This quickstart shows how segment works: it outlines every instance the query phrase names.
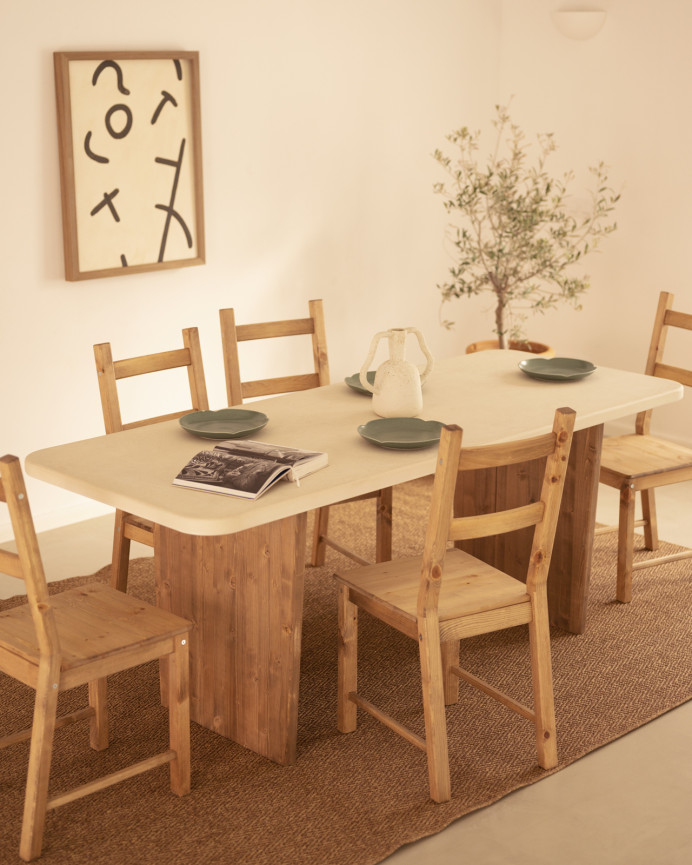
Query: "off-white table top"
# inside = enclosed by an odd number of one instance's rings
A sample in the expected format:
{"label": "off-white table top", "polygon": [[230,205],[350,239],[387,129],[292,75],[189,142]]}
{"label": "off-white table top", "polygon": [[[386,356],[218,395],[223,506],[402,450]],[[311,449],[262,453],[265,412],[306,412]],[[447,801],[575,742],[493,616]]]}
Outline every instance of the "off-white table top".
{"label": "off-white table top", "polygon": [[[340,382],[334,385],[252,402],[251,407],[268,415],[269,423],[252,438],[272,443],[328,452],[330,465],[303,479],[300,485],[281,481],[255,501],[172,486],[172,479],[197,451],[213,448],[215,443],[186,433],[175,420],[40,450],[28,455],[25,466],[29,475],[185,533],[201,535],[223,535],[243,530],[367,492],[434,473],[436,447],[419,450],[389,450],[368,443],[357,433],[357,426],[375,418],[370,399]],[[438,361],[423,389],[422,418],[457,424],[464,430],[463,444],[474,445],[513,440],[550,431],[555,408],[568,405],[577,412],[576,429],[583,429],[683,398],[683,386],[667,380],[600,366],[590,377],[574,382],[541,382],[528,378],[517,367],[526,354],[513,351],[487,351]]]}

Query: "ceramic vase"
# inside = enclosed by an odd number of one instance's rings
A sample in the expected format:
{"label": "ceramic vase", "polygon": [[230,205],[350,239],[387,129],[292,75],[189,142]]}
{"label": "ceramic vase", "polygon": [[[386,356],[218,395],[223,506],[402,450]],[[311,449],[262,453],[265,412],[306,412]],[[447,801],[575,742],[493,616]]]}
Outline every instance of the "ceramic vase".
{"label": "ceramic vase", "polygon": [[[372,406],[375,413],[382,417],[415,417],[421,413],[423,405],[421,386],[430,374],[433,364],[433,359],[421,333],[416,327],[392,329],[378,333],[373,337],[368,355],[360,372],[360,384],[373,394]],[[420,348],[426,359],[426,366],[421,374],[417,366],[405,359],[405,342],[408,334],[415,334]],[[380,341],[387,337],[389,345],[389,358],[377,368],[373,386],[367,381],[367,373]]]}

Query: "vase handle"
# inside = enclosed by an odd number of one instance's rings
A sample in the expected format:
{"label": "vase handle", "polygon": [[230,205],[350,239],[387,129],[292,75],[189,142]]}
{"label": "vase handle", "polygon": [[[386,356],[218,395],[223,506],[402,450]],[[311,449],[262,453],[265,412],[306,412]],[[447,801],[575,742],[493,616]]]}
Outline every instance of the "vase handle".
{"label": "vase handle", "polygon": [[371,341],[370,349],[366,359],[360,371],[359,377],[361,385],[370,393],[374,393],[374,387],[369,382],[367,378],[367,373],[370,369],[370,365],[375,355],[380,339],[387,336],[387,331],[375,334]]}
{"label": "vase handle", "polygon": [[434,360],[429,350],[422,333],[416,327],[411,327],[406,329],[408,333],[412,333],[416,335],[420,348],[426,359],[426,364],[425,369],[421,372],[420,377],[421,384],[423,384],[432,370]]}

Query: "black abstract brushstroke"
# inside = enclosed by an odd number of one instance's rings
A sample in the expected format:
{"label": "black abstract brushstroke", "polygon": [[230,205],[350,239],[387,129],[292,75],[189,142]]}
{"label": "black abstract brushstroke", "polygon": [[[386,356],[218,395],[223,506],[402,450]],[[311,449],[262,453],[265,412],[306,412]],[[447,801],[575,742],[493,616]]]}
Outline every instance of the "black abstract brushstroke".
{"label": "black abstract brushstroke", "polygon": [[161,92],[162,98],[153,115],[151,119],[151,124],[154,125],[158,119],[159,116],[165,104],[170,101],[174,107],[178,107],[178,103],[172,95],[163,89]]}
{"label": "black abstract brushstroke", "polygon": [[119,189],[115,188],[111,193],[105,192],[102,201],[98,204],[90,211],[90,215],[93,216],[97,214],[103,207],[108,206],[109,209],[115,221],[119,223],[120,218],[111,200],[119,193]]}
{"label": "black abstract brushstroke", "polygon": [[95,86],[102,71],[107,68],[112,68],[115,70],[117,78],[117,87],[119,92],[124,95],[130,95],[130,91],[124,87],[123,80],[123,75],[121,67],[114,60],[106,60],[99,64],[92,77],[92,85]]}
{"label": "black abstract brushstroke", "polygon": [[[192,248],[193,241],[191,233],[185,222],[178,212],[166,205],[156,204],[155,208],[163,210],[169,214],[169,216],[176,219],[181,227],[185,235],[188,247],[188,248]],[[159,257],[159,262],[163,260]]]}
{"label": "black abstract brushstroke", "polygon": [[185,144],[186,140],[182,138],[178,158],[177,160],[172,160],[161,157],[156,157],[154,162],[164,165],[175,167],[176,170],[171,192],[171,197],[168,205],[156,204],[155,207],[165,211],[167,215],[162,235],[161,245],[158,258],[160,264],[163,260],[171,218],[175,218],[182,227],[186,237],[188,248],[192,248],[192,236],[181,216],[174,209],[174,204],[182,163]]}
{"label": "black abstract brushstroke", "polygon": [[92,133],[93,132],[89,131],[86,136],[84,142],[84,150],[87,156],[91,159],[99,163],[107,163],[110,161],[107,157],[96,154],[91,148],[90,143]]}
{"label": "black abstract brushstroke", "polygon": [[[112,137],[116,139],[121,139],[127,136],[132,128],[133,118],[132,113],[128,106],[123,104],[114,104],[108,111],[105,118],[105,123],[107,130]],[[124,111],[126,115],[127,119],[126,123],[123,129],[119,133],[111,127],[111,116],[117,111]]]}
{"label": "black abstract brushstroke", "polygon": [[177,77],[179,81],[182,80],[183,76],[182,67],[179,59],[172,59],[175,66],[176,72]]}

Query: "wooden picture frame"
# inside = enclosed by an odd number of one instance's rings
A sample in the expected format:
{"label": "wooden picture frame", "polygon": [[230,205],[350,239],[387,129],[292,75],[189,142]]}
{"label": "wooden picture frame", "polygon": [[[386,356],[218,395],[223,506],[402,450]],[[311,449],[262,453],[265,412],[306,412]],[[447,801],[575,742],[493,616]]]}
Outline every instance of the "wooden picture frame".
{"label": "wooden picture frame", "polygon": [[54,52],[61,181],[65,277],[70,281],[129,274],[205,263],[199,71],[199,53],[188,51]]}

